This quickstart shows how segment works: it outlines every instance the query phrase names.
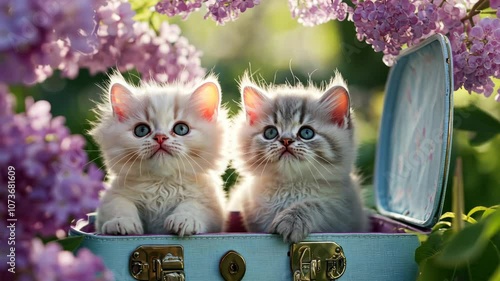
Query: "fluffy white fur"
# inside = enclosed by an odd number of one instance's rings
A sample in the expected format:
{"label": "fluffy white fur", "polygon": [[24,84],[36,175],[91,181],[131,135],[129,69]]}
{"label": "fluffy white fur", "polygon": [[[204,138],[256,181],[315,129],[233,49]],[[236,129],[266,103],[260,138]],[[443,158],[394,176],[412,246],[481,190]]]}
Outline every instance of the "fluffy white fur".
{"label": "fluffy white fur", "polygon": [[[211,76],[190,85],[176,83],[168,84],[144,83],[139,86],[129,85],[119,73],[111,75],[104,102],[97,107],[99,118],[90,133],[99,145],[107,167],[110,181],[110,187],[103,196],[97,212],[96,229],[98,233],[122,235],[152,233],[160,234],[171,233],[182,236],[200,233],[222,231],[225,220],[224,203],[225,198],[220,177],[227,165],[227,160],[223,152],[225,145],[225,131],[228,126],[226,110],[220,105],[221,97],[220,87],[215,77]],[[146,124],[152,130],[146,137],[135,136],[134,131],[138,124]],[[189,133],[182,136],[175,133],[173,128],[179,121],[189,125]],[[154,139],[163,138],[161,143]]]}
{"label": "fluffy white fur", "polygon": [[[366,230],[367,222],[356,176],[352,173],[356,152],[354,128],[347,86],[338,73],[323,90],[313,86],[291,85],[262,87],[252,82],[246,74],[240,84],[242,99],[242,111],[233,123],[237,134],[233,144],[237,152],[237,157],[232,161],[240,171],[243,179],[231,194],[230,209],[240,210],[247,229],[252,232],[265,232],[281,234],[286,242],[302,241],[310,232],[361,232]],[[312,128],[316,135],[311,139],[302,139],[299,135],[299,130],[305,126]],[[275,126],[280,135],[273,139],[265,139],[263,132],[270,126]],[[286,153],[284,138],[291,142]]]}

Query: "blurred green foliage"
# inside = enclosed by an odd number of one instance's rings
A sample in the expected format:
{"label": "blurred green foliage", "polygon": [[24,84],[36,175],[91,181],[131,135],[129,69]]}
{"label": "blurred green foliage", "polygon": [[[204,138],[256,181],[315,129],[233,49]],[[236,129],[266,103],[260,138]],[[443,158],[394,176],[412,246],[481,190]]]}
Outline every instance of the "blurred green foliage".
{"label": "blurred green foliage", "polygon": [[[202,65],[219,76],[224,100],[234,114],[238,109],[238,80],[247,69],[268,83],[279,83],[300,81],[305,84],[309,80],[317,84],[329,79],[337,68],[349,84],[357,119],[357,132],[360,144],[357,166],[362,176],[369,197],[373,197],[372,182],[379,121],[382,113],[383,90],[389,69],[382,62],[382,55],[373,51],[371,47],[357,40],[352,22],[332,22],[312,28],[302,26],[291,18],[286,1],[263,1],[261,5],[242,14],[237,21],[228,23],[224,26],[216,26],[214,22],[203,19],[203,12],[193,13],[186,22],[174,17],[168,21],[180,25],[184,35],[199,49],[203,51]],[[465,209],[470,209],[478,205],[492,206],[500,202],[500,137],[494,124],[486,138],[478,128],[487,125],[472,114],[462,120],[463,124],[467,124],[467,131],[455,130],[453,145],[453,158],[459,156],[464,160]],[[95,117],[91,110],[103,91],[98,87],[106,82],[106,73],[92,76],[85,70],[81,70],[79,76],[73,80],[61,79],[57,74],[42,83],[29,88],[17,86],[11,88],[17,97],[18,110],[22,110],[25,96],[33,96],[36,100],[45,99],[51,103],[53,116],[64,115],[73,134],[84,134],[88,141],[87,148],[90,161],[103,168],[98,149],[86,133]],[[458,107],[474,106],[486,111],[494,121],[500,120],[500,105],[491,98],[478,97],[459,91],[454,95]],[[238,178],[230,171],[225,175],[229,186]],[[451,188],[448,188],[445,210],[450,210]],[[136,72],[124,76],[137,81]],[[154,18],[153,26],[160,19]]]}
{"label": "blurred green foliage", "polygon": [[[418,281],[465,280],[484,280],[497,281],[500,277],[500,253],[497,249],[500,245],[500,212],[497,205],[489,208],[483,207],[476,207],[467,214],[457,219],[455,213],[445,213],[429,235],[420,235],[422,243],[415,253],[415,259],[419,266],[419,272]],[[454,226],[458,225],[458,220],[464,221],[465,227],[457,230]],[[453,218],[453,222],[448,221]]]}

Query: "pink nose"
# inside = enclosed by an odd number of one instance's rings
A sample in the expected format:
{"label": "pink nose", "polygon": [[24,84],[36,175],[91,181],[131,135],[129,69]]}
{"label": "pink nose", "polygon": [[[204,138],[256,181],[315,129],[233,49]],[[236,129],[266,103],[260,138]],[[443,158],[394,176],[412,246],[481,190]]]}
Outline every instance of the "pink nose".
{"label": "pink nose", "polygon": [[287,147],[292,143],[294,142],[294,140],[289,138],[284,138],[279,141],[283,144],[283,145]]}
{"label": "pink nose", "polygon": [[155,139],[157,143],[162,144],[167,138],[168,137],[164,134],[157,134],[153,137],[154,141]]}

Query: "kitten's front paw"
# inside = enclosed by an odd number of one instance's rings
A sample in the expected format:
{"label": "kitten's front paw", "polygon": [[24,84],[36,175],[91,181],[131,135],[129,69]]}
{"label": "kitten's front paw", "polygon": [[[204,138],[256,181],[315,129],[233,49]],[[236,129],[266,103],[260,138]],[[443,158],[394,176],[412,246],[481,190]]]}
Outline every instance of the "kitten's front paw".
{"label": "kitten's front paw", "polygon": [[167,217],[164,224],[165,229],[170,233],[173,233],[178,235],[181,237],[206,232],[205,228],[200,221],[193,216],[189,214],[173,214]]}
{"label": "kitten's front paw", "polygon": [[116,217],[108,221],[103,224],[101,229],[103,234],[124,235],[139,235],[144,234],[143,228],[141,222],[135,219],[127,217]]}
{"label": "kitten's front paw", "polygon": [[277,233],[281,235],[286,243],[295,243],[304,240],[311,231],[312,226],[310,220],[308,220],[308,216],[300,216],[294,212],[285,212],[280,213],[276,216],[271,225],[270,232],[273,233]]}

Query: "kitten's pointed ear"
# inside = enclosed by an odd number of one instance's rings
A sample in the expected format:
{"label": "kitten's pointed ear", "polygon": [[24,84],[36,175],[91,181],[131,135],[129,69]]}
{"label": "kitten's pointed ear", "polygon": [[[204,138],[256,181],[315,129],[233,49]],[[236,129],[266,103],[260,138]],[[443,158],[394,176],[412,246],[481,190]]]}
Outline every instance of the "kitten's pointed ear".
{"label": "kitten's pointed ear", "polygon": [[258,117],[258,113],[261,108],[262,104],[264,103],[267,98],[261,89],[257,88],[253,86],[242,86],[242,98],[247,120],[251,126],[257,121]]}
{"label": "kitten's pointed ear", "polygon": [[125,86],[119,83],[113,83],[110,89],[110,98],[113,111],[113,114],[118,117],[119,121],[125,120],[129,114],[131,107],[133,104],[133,95],[131,91]]}
{"label": "kitten's pointed ear", "polygon": [[329,110],[332,122],[342,127],[343,127],[346,122],[349,122],[350,112],[350,97],[347,89],[342,86],[333,86],[326,91],[323,95],[320,100],[321,105],[324,105]]}
{"label": "kitten's pointed ear", "polygon": [[190,101],[190,106],[194,107],[195,110],[200,113],[201,117],[202,117],[208,121],[212,121],[217,119],[217,117],[221,101],[221,93],[219,84],[216,82],[210,81],[204,83],[195,90],[191,96]]}

